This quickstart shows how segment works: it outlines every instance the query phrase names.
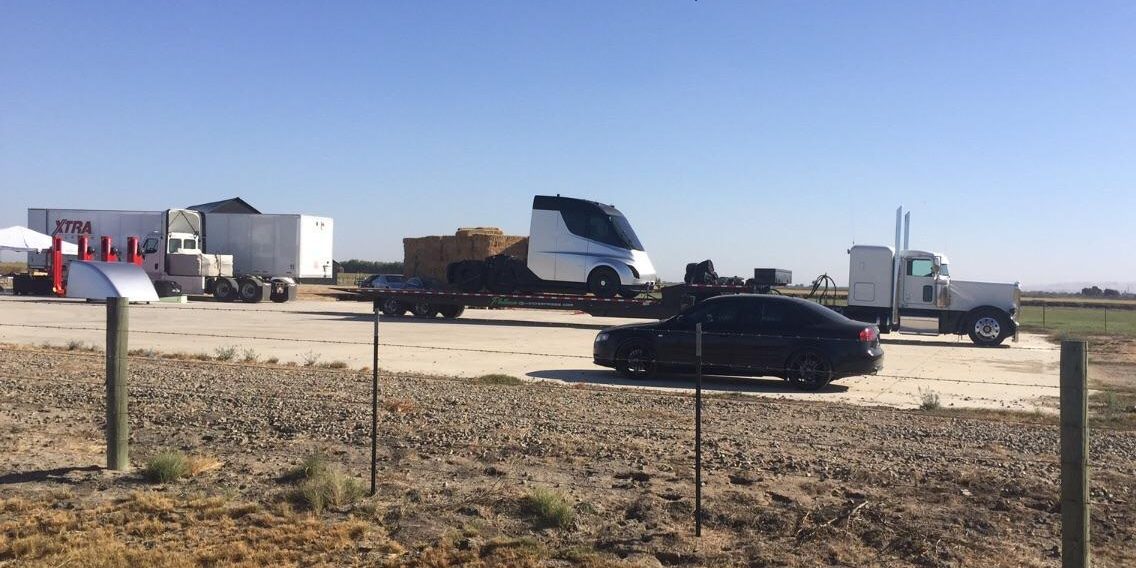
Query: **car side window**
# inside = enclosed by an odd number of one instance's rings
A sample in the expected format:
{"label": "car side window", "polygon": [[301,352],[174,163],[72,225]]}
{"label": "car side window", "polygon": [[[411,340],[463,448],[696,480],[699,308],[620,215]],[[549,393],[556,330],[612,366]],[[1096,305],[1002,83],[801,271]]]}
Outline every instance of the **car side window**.
{"label": "car side window", "polygon": [[697,323],[702,323],[704,332],[737,331],[742,320],[739,306],[734,302],[725,302],[719,301],[711,304],[700,310],[693,312],[688,316],[687,321],[692,330]]}

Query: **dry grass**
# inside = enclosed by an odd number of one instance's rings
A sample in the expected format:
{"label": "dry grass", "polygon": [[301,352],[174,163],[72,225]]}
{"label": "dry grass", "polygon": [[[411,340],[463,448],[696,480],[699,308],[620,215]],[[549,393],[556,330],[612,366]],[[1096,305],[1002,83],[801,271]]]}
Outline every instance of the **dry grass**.
{"label": "dry grass", "polygon": [[383,407],[387,412],[401,414],[408,414],[414,411],[416,408],[414,401],[407,399],[388,399],[383,402]]}
{"label": "dry grass", "polygon": [[290,501],[317,514],[321,513],[329,506],[337,508],[352,504],[364,495],[364,487],[361,481],[343,473],[338,465],[330,463],[326,455],[317,452],[307,455],[299,466],[285,474],[284,479],[291,481],[295,484],[295,488],[289,495]]}
{"label": "dry grass", "polygon": [[212,456],[196,455],[188,456],[177,450],[164,450],[150,458],[142,472],[143,478],[152,483],[170,483],[182,478],[195,477],[207,472],[219,469],[224,463]]}
{"label": "dry grass", "polygon": [[514,376],[502,374],[487,374],[474,378],[473,381],[478,384],[495,385],[503,385],[514,386],[524,384],[523,380]]}
{"label": "dry grass", "polygon": [[365,546],[387,557],[404,552],[378,526],[355,519],[324,521],[316,517],[297,515],[285,507],[267,511],[252,503],[232,503],[220,496],[172,498],[152,492],[139,492],[113,503],[100,502],[73,509],[59,509],[51,499],[38,499],[34,502],[17,499],[0,500],[0,565],[39,566],[85,566],[114,568],[140,566],[168,568],[208,565],[246,566],[311,565],[315,564],[340,565],[357,561],[359,546]]}
{"label": "dry grass", "polygon": [[535,487],[524,498],[524,510],[533,517],[538,527],[552,527],[564,529],[570,528],[574,520],[574,513],[571,506],[563,495],[553,490],[541,487]]}

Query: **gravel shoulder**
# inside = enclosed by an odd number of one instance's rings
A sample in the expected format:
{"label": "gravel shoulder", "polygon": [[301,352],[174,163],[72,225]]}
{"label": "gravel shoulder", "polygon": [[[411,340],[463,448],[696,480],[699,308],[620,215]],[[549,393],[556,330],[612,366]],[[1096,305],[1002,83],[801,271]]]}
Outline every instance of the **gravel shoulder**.
{"label": "gravel shoulder", "polygon": [[[272,544],[280,552],[303,551],[304,563],[421,565],[468,564],[700,565],[705,564],[893,566],[1056,566],[1060,531],[1056,427],[1003,420],[973,420],[891,409],[767,399],[724,394],[707,397],[704,413],[705,537],[693,538],[693,399],[681,392],[656,392],[540,383],[482,384],[473,380],[400,373],[382,377],[378,496],[313,515],[294,516],[327,529],[357,522],[363,528],[346,530],[339,547],[313,547],[319,536]],[[30,514],[17,500],[82,511],[124,508],[136,516],[201,518],[186,504],[203,495],[274,512],[287,490],[280,477],[313,450],[321,450],[361,480],[369,475],[370,377],[359,371],[131,357],[132,454],[137,467],[164,448],[215,456],[224,466],[200,477],[161,486],[146,485],[138,475],[103,472],[103,355],[7,347],[0,354],[0,496],[0,563],[12,560],[20,549],[28,562],[59,560],[50,553],[17,547]],[[1093,540],[1097,566],[1136,564],[1136,434],[1130,431],[1098,431],[1093,433]],[[194,565],[204,549],[175,538],[191,528],[172,524],[157,537],[102,523],[122,550],[165,550]],[[540,528],[525,507],[525,495],[539,486],[560,493],[570,505],[575,516],[569,528]],[[227,538],[252,550],[264,545],[256,521],[224,514]],[[164,513],[133,505],[153,492],[174,502]]]}

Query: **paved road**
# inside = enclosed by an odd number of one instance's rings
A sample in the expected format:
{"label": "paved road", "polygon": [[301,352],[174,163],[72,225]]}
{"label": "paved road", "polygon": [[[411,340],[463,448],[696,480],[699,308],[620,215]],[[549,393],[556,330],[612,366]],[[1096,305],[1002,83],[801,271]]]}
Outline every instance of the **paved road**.
{"label": "paved road", "polygon": [[[633,383],[591,363],[591,345],[597,329],[634,320],[597,318],[581,314],[519,310],[469,310],[459,320],[384,318],[381,323],[380,367],[385,370],[468,376],[503,373],[543,380],[668,389],[689,388],[689,377],[677,377]],[[885,336],[886,363],[882,375],[842,379],[821,393],[797,393],[777,379],[711,378],[705,384],[706,388],[770,396],[907,407],[918,406],[922,391],[937,392],[944,406],[1055,410],[1059,367],[1059,349],[1039,336],[1023,334],[1021,341],[999,349],[979,349],[952,336],[932,337]],[[226,346],[253,350],[258,357],[300,362],[317,357],[321,363],[342,361],[353,367],[370,366],[373,318],[368,302],[300,301],[291,303],[254,305],[210,303],[135,305],[130,310],[130,347],[173,352],[209,353]],[[74,340],[100,345],[105,341],[105,307],[75,300],[34,299],[0,296],[0,343],[64,345]]]}

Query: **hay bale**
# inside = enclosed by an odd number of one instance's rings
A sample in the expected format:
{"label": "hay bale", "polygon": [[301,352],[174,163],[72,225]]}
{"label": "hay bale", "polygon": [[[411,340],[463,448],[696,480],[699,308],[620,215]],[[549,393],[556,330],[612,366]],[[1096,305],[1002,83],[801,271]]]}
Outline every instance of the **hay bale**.
{"label": "hay bale", "polygon": [[446,278],[446,268],[450,263],[465,260],[482,260],[492,255],[505,254],[517,257],[523,260],[527,258],[528,237],[505,235],[501,229],[490,227],[459,228],[453,236],[432,236],[403,239],[404,247],[404,275],[409,276],[418,276],[424,278],[433,278],[444,282]]}

